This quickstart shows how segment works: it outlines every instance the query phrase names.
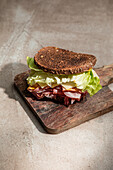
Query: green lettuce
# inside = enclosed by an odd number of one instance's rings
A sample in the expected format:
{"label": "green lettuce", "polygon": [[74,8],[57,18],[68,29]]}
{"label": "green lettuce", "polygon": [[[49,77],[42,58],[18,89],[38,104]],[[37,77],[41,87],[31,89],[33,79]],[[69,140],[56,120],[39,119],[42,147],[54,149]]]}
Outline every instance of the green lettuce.
{"label": "green lettuce", "polygon": [[31,70],[29,77],[27,79],[28,84],[32,86],[37,83],[42,87],[44,87],[48,85],[51,87],[55,86],[53,85],[58,85],[60,84],[66,88],[69,88],[76,87],[84,92],[84,91],[88,91],[88,92],[90,95],[91,96],[98,92],[102,87],[100,84],[100,81],[98,76],[94,70],[92,69],[83,73],[77,74],[63,75],[50,74],[52,73],[45,72],[37,67],[34,63],[34,58],[27,57],[27,63],[29,67]]}

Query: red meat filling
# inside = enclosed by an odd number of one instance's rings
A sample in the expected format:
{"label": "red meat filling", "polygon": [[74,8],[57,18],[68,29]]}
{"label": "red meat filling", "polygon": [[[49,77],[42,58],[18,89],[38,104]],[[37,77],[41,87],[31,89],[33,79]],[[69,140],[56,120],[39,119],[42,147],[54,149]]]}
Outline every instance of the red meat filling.
{"label": "red meat filling", "polygon": [[87,94],[86,90],[85,92],[82,92],[80,89],[74,88],[70,90],[66,90],[62,85],[59,85],[53,88],[49,87],[51,86],[47,86],[43,88],[42,88],[39,86],[35,88],[30,87],[29,85],[28,90],[28,91],[32,93],[37,99],[42,99],[46,97],[47,98],[49,98],[57,101],[62,103],[67,106],[69,106],[69,104],[73,104],[75,101],[79,101]]}

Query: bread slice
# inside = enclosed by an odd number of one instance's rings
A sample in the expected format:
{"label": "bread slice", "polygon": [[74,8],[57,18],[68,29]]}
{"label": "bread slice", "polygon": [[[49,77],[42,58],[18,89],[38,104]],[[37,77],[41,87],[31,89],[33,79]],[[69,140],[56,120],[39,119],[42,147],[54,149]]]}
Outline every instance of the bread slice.
{"label": "bread slice", "polygon": [[65,75],[81,73],[90,69],[95,65],[96,61],[96,57],[92,55],[86,54],[78,53],[63,49],[55,47],[46,47],[41,49],[40,49],[36,55],[34,57],[35,64],[41,69],[42,69],[46,72],[49,72],[55,74],[67,74]]}

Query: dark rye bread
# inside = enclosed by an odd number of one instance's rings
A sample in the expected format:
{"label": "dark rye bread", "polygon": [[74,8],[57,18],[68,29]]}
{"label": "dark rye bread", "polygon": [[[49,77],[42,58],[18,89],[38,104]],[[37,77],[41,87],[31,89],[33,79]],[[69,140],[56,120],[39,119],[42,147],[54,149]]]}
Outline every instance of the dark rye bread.
{"label": "dark rye bread", "polygon": [[92,55],[87,54],[77,53],[67,50],[55,47],[46,47],[41,49],[40,49],[36,55],[34,57],[34,61],[37,66],[41,69],[42,69],[46,72],[49,72],[55,74],[67,74],[65,75],[80,73],[88,70],[94,66],[96,62],[96,57]]}

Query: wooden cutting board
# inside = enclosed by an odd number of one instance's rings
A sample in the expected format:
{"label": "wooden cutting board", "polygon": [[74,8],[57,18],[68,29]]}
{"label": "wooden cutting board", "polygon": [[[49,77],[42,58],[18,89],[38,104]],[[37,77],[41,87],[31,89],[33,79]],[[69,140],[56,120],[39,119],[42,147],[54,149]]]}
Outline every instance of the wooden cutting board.
{"label": "wooden cutting board", "polygon": [[45,130],[49,133],[59,133],[63,131],[73,127],[81,124],[91,119],[95,118],[108,112],[113,110],[113,92],[109,89],[107,85],[113,82],[113,64],[111,65],[100,68],[95,69],[100,78],[101,84],[103,87],[98,93],[91,97],[87,94],[86,99],[80,102],[76,102],[75,104],[71,105],[68,107],[65,106],[48,100],[49,101],[37,101],[33,95],[29,93],[26,89],[27,86],[26,79],[29,73],[29,71],[20,74],[15,76],[14,83],[15,85],[28,104],[31,108],[43,126]]}

